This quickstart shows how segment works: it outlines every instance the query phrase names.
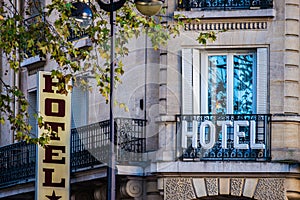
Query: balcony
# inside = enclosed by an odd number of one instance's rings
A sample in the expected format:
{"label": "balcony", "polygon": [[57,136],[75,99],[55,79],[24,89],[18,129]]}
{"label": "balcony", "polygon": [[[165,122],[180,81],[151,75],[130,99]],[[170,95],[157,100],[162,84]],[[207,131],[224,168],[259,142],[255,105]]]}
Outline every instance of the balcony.
{"label": "balcony", "polygon": [[[109,121],[105,121],[93,124],[71,130],[71,173],[95,168],[105,166],[109,158],[108,156],[109,134]],[[27,144],[24,142],[20,142],[0,148],[0,188],[5,187],[19,183],[24,183],[33,181],[35,177],[36,159],[36,145],[32,144]],[[145,121],[137,119],[117,118],[115,121],[115,127],[117,142],[116,148],[117,164],[124,165],[138,165],[144,161],[145,145]]]}
{"label": "balcony", "polygon": [[[73,172],[83,169],[92,168],[98,165],[107,163],[109,158],[109,120],[74,129],[72,129],[71,134],[71,167]],[[145,141],[145,121],[136,119],[115,119],[115,134],[117,143],[116,147],[117,147],[116,155],[117,164],[123,164],[134,165],[139,163],[143,161],[143,153],[145,153]]]}
{"label": "balcony", "polygon": [[177,155],[179,160],[186,161],[269,161],[271,156],[270,151],[270,127],[271,115],[248,114],[238,115],[232,114],[234,115],[183,115],[177,116]]}
{"label": "balcony", "polygon": [[194,10],[239,10],[244,9],[242,10],[249,9],[262,9],[273,8],[273,0],[179,0],[178,4],[179,8],[183,9],[187,11]]}
{"label": "balcony", "polygon": [[25,182],[29,179],[34,178],[35,174],[35,168],[36,150],[35,145],[31,144],[26,144],[25,142],[16,143],[11,145],[5,146],[0,148],[0,187],[7,186],[11,184],[17,182],[15,181]]}

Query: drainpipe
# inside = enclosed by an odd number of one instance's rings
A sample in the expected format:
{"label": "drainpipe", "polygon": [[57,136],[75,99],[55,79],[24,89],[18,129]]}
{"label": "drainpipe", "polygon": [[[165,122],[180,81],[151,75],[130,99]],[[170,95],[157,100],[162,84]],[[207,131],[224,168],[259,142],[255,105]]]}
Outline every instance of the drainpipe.
{"label": "drainpipe", "polygon": [[144,60],[145,64],[145,75],[144,80],[145,78],[144,94],[144,119],[146,122],[147,118],[147,73],[148,57],[147,41],[148,39],[148,28],[146,29],[145,38],[145,53],[144,57],[145,61]]}

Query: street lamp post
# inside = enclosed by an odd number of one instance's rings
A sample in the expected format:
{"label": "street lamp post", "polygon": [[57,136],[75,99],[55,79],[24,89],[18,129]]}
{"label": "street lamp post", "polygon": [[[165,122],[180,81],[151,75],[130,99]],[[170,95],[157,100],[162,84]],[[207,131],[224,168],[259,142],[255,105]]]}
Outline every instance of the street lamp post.
{"label": "street lamp post", "polygon": [[[112,0],[108,3],[105,3],[100,0],[96,0],[102,10],[110,13],[110,36],[111,40],[110,57],[110,102],[109,110],[110,116],[109,115],[110,133],[110,140],[109,157],[110,157],[107,170],[107,177],[108,181],[107,186],[107,200],[116,200],[116,170],[115,172],[116,164],[115,142],[114,117],[114,67],[116,63],[115,60],[115,29],[116,11],[126,4],[126,0],[122,0],[116,1]],[[140,13],[147,16],[152,16],[157,14],[162,8],[163,2],[159,0],[135,0],[136,6]],[[73,13],[77,13],[73,17],[84,21],[88,21],[91,19],[92,15],[91,9],[87,9],[86,4],[80,1],[72,3],[75,8]],[[85,23],[81,22],[83,24],[87,24]]]}

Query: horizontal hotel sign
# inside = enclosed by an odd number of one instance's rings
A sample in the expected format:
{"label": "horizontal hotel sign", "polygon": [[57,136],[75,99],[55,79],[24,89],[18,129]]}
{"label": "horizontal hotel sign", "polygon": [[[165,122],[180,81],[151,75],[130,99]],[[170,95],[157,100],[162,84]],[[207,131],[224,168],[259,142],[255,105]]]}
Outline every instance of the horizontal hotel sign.
{"label": "horizontal hotel sign", "polygon": [[178,116],[178,130],[181,134],[177,134],[178,138],[178,156],[183,158],[183,160],[193,159],[206,160],[265,160],[269,158],[270,154],[270,130],[269,126],[270,119],[270,115],[254,115],[249,114],[245,115],[190,115]]}
{"label": "horizontal hotel sign", "polygon": [[[38,107],[39,115],[42,116],[45,123],[51,126],[52,130],[58,133],[54,136],[51,136],[49,144],[44,148],[38,146],[37,149],[36,196],[35,200],[55,200],[59,199],[63,200],[70,199],[70,135],[71,107],[70,109],[71,101],[71,93],[63,94],[58,91],[58,86],[59,80],[56,78],[51,76],[51,72],[39,72],[38,85]],[[39,129],[39,137],[44,131],[44,129]]]}

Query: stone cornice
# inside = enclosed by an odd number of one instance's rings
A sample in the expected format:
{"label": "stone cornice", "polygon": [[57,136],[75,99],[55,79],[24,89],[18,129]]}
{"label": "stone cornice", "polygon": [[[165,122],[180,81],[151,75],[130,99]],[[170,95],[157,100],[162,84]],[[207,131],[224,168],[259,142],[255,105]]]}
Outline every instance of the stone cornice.
{"label": "stone cornice", "polygon": [[246,22],[221,22],[201,23],[189,23],[185,24],[185,30],[188,31],[196,30],[197,31],[213,31],[232,30],[263,30],[267,29],[267,25],[268,25],[266,21],[250,21]]}

